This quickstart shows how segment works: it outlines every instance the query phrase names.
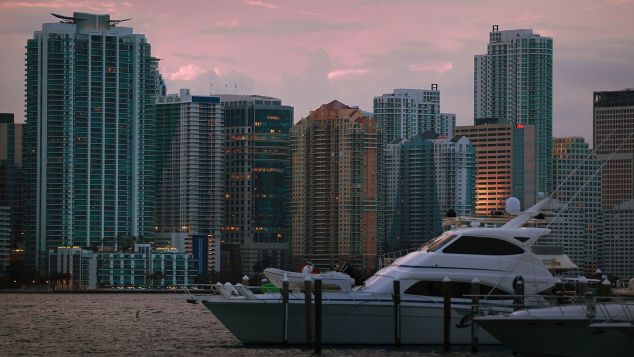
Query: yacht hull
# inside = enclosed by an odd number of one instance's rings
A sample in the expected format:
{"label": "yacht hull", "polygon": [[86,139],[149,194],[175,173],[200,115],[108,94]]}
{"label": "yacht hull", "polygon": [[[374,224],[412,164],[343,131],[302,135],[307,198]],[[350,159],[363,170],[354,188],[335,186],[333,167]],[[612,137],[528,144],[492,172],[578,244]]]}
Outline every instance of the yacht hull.
{"label": "yacht hull", "polygon": [[[337,345],[365,345],[369,344],[384,345],[394,344],[395,339],[394,322],[394,307],[391,303],[365,302],[324,302],[322,306],[322,343]],[[283,306],[280,302],[243,301],[224,301],[204,301],[204,305],[244,344],[281,344],[284,338],[283,315]],[[443,312],[442,305],[415,306],[404,304],[401,308],[401,344],[443,344]],[[288,317],[287,340],[289,344],[305,344],[305,305],[299,301],[288,305]],[[462,317],[470,311],[468,306],[452,309],[451,344],[470,344],[470,328],[460,328],[456,327]],[[480,344],[500,344],[497,340],[479,328]],[[314,304],[312,325],[314,328]]]}
{"label": "yacht hull", "polygon": [[[634,324],[628,320],[607,322],[605,319],[593,320],[584,317],[576,318],[565,316],[558,318],[547,318],[543,316],[533,316],[526,313],[526,317],[504,316],[488,316],[477,318],[479,326],[485,329],[507,346],[524,356],[634,356]],[[539,312],[535,310],[527,310],[535,315]]]}

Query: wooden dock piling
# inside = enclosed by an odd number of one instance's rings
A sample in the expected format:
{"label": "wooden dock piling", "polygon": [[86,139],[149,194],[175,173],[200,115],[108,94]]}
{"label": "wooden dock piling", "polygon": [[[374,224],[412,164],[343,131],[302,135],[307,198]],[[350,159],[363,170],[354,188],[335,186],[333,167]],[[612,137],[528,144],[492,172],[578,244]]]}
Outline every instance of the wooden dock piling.
{"label": "wooden dock piling", "polygon": [[400,280],[393,280],[393,291],[394,313],[394,343],[396,348],[400,347],[401,341],[401,332],[400,309],[401,302],[400,289]]}
{"label": "wooden dock piling", "polygon": [[322,279],[314,279],[315,297],[315,337],[314,352],[317,354],[321,354],[322,332]]}
{"label": "wooden dock piling", "polygon": [[305,339],[307,348],[312,348],[312,279],[307,275],[304,281],[305,320]]}
{"label": "wooden dock piling", "polygon": [[444,277],[442,287],[443,293],[443,338],[444,352],[449,352],[451,348],[450,336],[451,326],[451,281],[448,277]]}

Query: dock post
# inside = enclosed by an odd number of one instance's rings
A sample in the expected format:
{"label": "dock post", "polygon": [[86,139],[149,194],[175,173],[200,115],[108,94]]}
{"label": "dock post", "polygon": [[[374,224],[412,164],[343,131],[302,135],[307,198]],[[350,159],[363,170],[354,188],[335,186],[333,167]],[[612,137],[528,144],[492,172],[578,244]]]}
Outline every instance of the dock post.
{"label": "dock post", "polygon": [[282,287],[283,319],[283,339],[282,344],[287,346],[288,342],[288,320],[289,288],[289,281],[287,276],[285,275],[282,283]]}
{"label": "dock post", "polygon": [[451,345],[450,339],[451,321],[451,281],[448,277],[444,277],[442,286],[443,294],[443,338],[444,352],[449,352]]}
{"label": "dock post", "polygon": [[592,293],[593,292],[586,292],[585,296],[586,304],[586,316],[591,319],[595,317],[596,315],[596,303],[595,298]]}
{"label": "dock post", "polygon": [[517,276],[514,281],[514,303],[513,310],[515,311],[520,310],[524,308],[524,280],[522,276]]}
{"label": "dock post", "polygon": [[241,280],[242,285],[247,286],[249,286],[250,278],[246,275],[244,275]]}
{"label": "dock post", "polygon": [[393,282],[393,291],[394,313],[394,334],[395,332],[394,339],[396,348],[400,347],[401,341],[401,335],[400,306],[401,302],[400,289],[400,281],[395,279]]}
{"label": "dock post", "polygon": [[480,283],[479,279],[475,278],[471,281],[472,306],[471,309],[472,316],[471,329],[471,346],[470,350],[471,354],[477,354],[479,351],[479,340],[477,332],[477,328],[475,318],[478,312],[479,308]]}
{"label": "dock post", "polygon": [[306,348],[312,348],[312,282],[311,278],[307,275],[304,281],[305,307],[305,332]]}
{"label": "dock post", "polygon": [[581,276],[578,280],[577,287],[577,296],[582,297],[583,297],[586,295],[587,287],[587,279],[585,276]]}
{"label": "dock post", "polygon": [[321,354],[322,332],[322,282],[320,278],[314,280],[315,296],[315,337],[314,352],[317,354]]}

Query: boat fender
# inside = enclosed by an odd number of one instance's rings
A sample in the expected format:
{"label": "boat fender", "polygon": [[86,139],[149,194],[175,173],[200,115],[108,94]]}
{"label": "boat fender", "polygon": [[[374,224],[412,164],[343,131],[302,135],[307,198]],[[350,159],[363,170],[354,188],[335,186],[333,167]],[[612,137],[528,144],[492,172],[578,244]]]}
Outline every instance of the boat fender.
{"label": "boat fender", "polygon": [[474,317],[479,314],[477,313],[479,312],[470,312],[462,317],[458,324],[456,324],[456,327],[459,328],[465,328],[470,327]]}

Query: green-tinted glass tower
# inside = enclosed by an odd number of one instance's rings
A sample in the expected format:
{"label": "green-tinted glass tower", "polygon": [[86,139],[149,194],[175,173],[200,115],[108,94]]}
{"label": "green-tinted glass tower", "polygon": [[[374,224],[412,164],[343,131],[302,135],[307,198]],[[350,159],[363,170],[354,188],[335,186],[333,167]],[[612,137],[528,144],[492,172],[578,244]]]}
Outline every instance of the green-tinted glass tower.
{"label": "green-tinted glass tower", "polygon": [[540,36],[529,29],[499,31],[497,24],[490,33],[490,41],[487,47],[487,54],[474,56],[474,117],[477,126],[479,121],[493,120],[499,123],[504,122],[515,125],[520,124],[534,125],[536,132],[536,186],[538,192],[552,192],[552,70],[553,42],[552,38]]}
{"label": "green-tinted glass tower", "polygon": [[24,137],[24,163],[26,192],[25,215],[27,258],[38,270],[46,271],[47,250],[59,246],[74,246],[117,249],[131,238],[140,238],[153,227],[154,212],[155,148],[154,143],[155,101],[161,84],[156,58],[152,57],[150,45],[143,35],[133,33],[132,28],[116,27],[120,21],[110,19],[109,15],[74,13],[72,17],[55,15],[61,23],[47,23],[26,42],[26,125]]}
{"label": "green-tinted glass tower", "polygon": [[418,247],[423,243],[438,235],[442,232],[442,218],[436,182],[436,164],[434,158],[434,142],[424,135],[418,135],[402,145],[400,155],[400,167],[398,217],[400,221],[398,234],[388,245],[391,250],[409,249]]}
{"label": "green-tinted glass tower", "polygon": [[221,248],[221,271],[234,276],[259,274],[267,266],[286,268],[289,262],[290,216],[290,145],[289,132],[293,123],[293,107],[283,105],[280,99],[255,95],[220,95],[224,111],[225,139],[225,221],[223,229],[223,244]]}

